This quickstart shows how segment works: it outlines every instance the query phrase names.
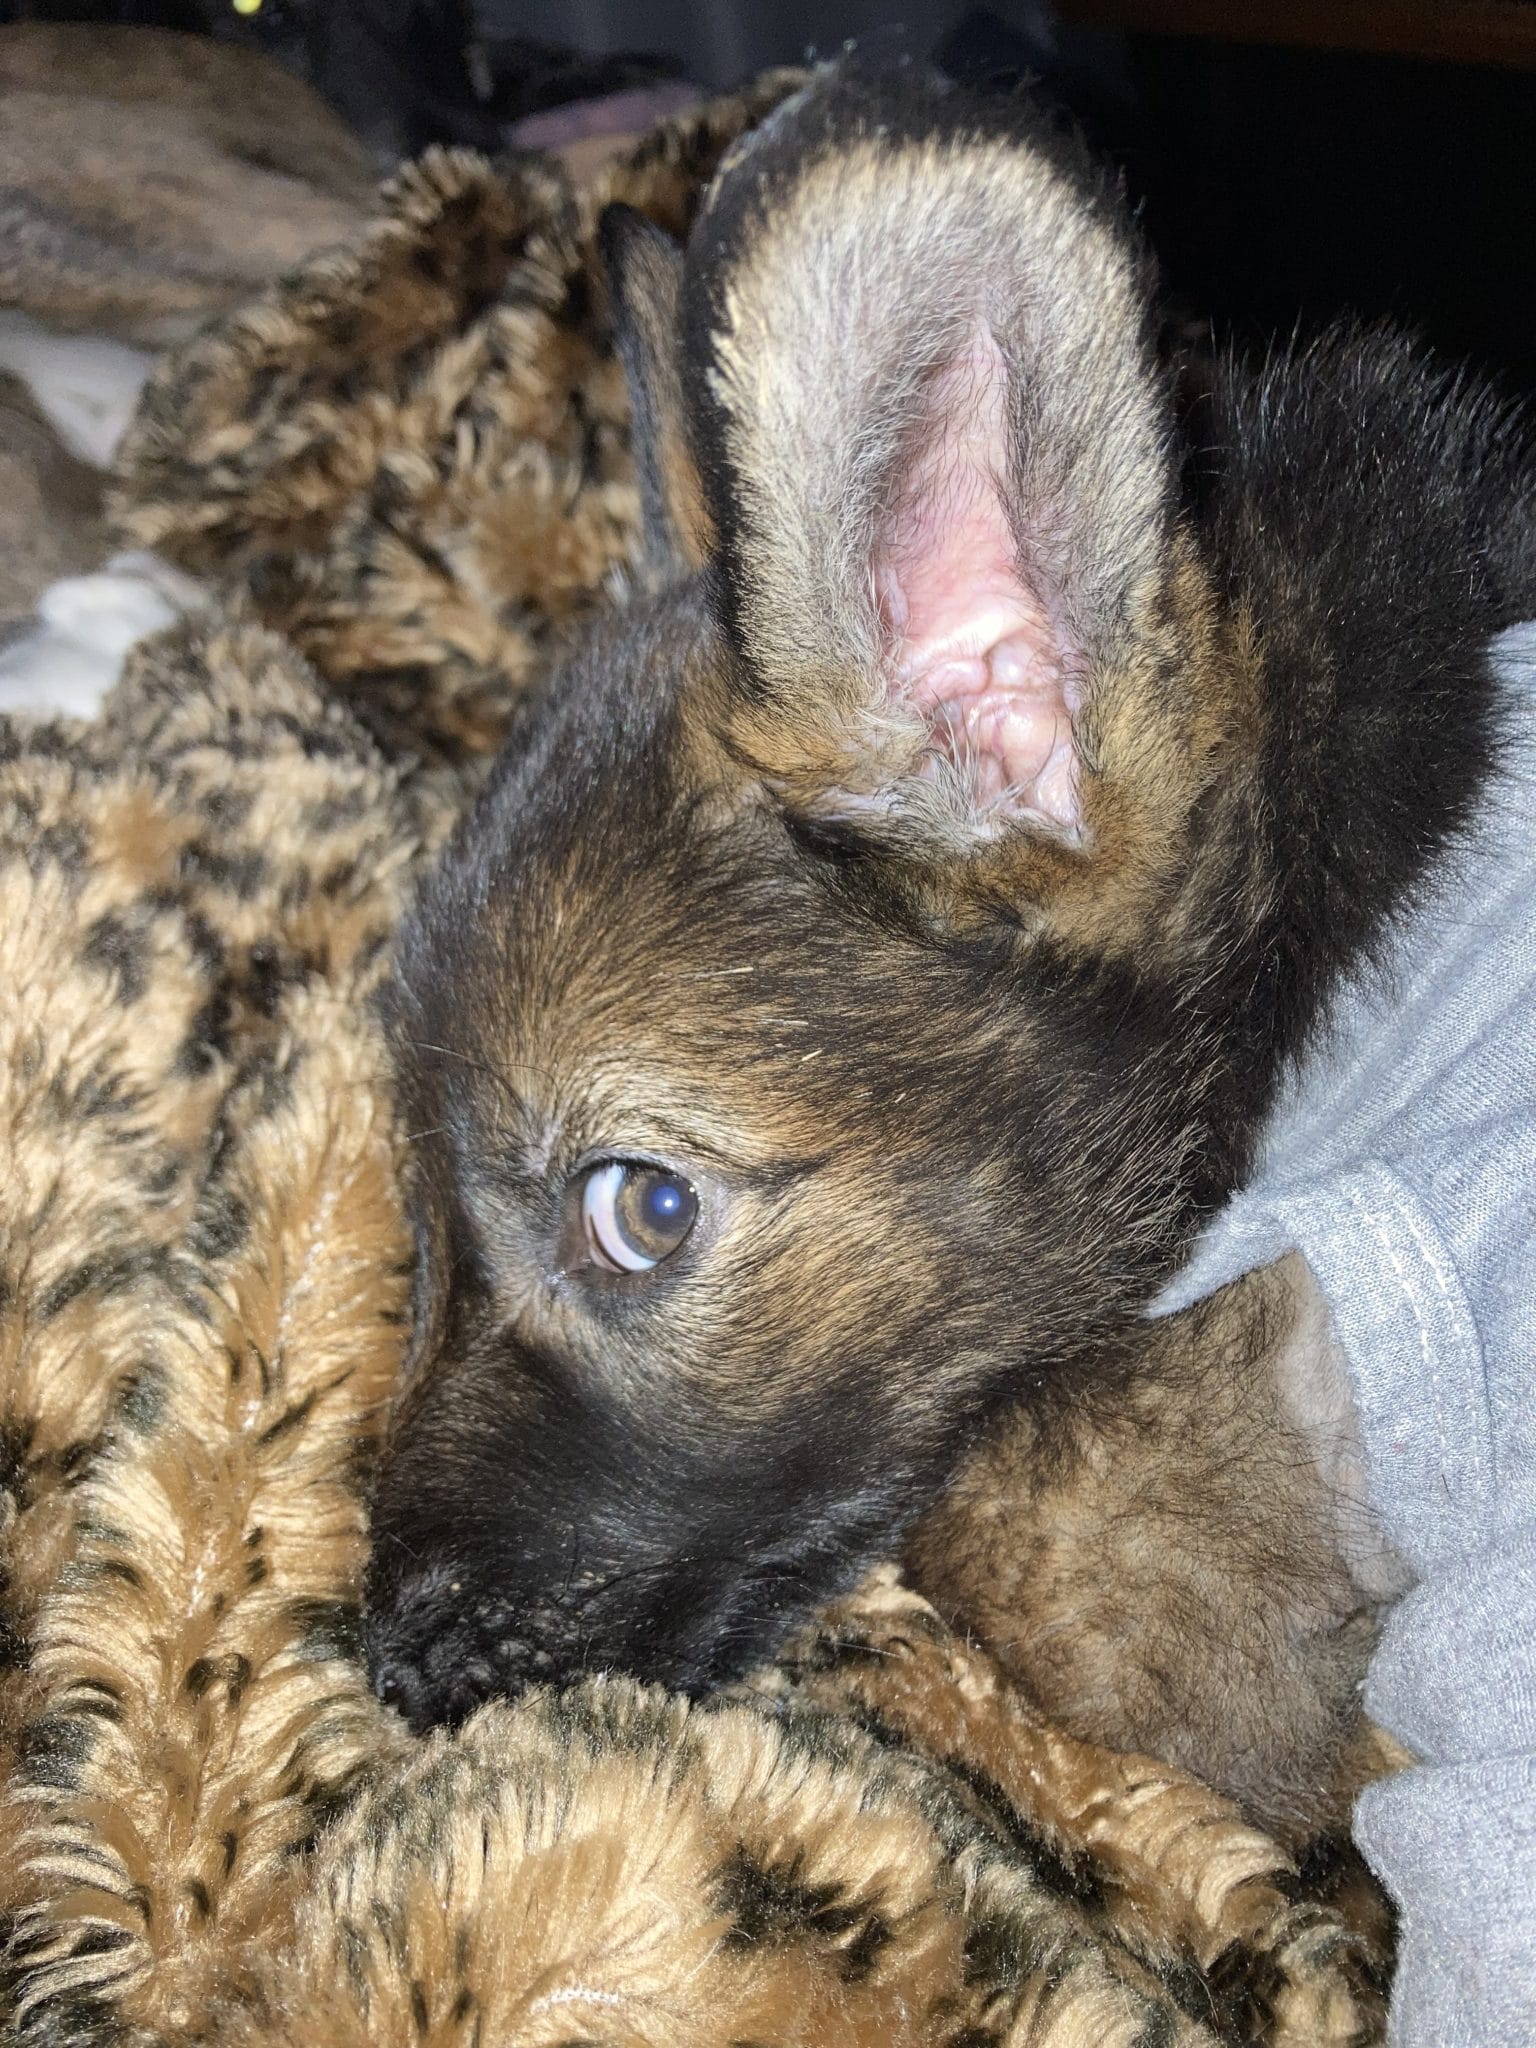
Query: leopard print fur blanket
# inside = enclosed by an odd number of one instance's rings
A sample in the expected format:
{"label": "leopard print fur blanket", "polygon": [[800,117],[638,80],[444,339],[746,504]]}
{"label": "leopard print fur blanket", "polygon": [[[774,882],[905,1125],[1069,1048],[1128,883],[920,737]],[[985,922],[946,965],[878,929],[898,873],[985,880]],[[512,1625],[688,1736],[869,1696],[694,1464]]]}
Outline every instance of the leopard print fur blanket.
{"label": "leopard print fur blanket", "polygon": [[638,511],[590,231],[601,200],[618,194],[679,231],[722,148],[782,87],[773,82],[664,130],[583,194],[548,163],[433,155],[400,175],[361,244],[320,258],[172,358],[149,391],[116,486],[120,529],[214,582],[215,609],[141,649],[97,722],[0,725],[0,1879],[6,2031],[20,2043],[673,2048],[939,2048],[1361,2043],[1380,2038],[1387,1960],[1385,1909],[1346,1851],[1322,1844],[1299,1864],[1178,1770],[1069,1740],[887,1571],[832,1611],[751,1688],[694,1705],[611,1677],[486,1708],[459,1733],[415,1741],[371,1695],[358,1650],[368,1457],[401,1352],[410,1272],[397,1180],[412,1134],[397,1127],[370,1005],[404,895],[461,808],[513,707],[572,618],[621,596]]}

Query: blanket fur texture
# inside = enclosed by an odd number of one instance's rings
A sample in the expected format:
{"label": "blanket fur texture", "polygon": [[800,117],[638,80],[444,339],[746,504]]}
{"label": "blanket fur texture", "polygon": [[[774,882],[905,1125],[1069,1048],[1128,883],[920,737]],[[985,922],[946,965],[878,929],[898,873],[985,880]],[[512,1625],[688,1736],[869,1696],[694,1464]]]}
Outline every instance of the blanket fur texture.
{"label": "blanket fur texture", "polygon": [[1298,1867],[1227,1804],[1173,1768],[1069,1740],[887,1571],[833,1610],[749,1689],[694,1705],[611,1677],[486,1708],[458,1733],[414,1741],[368,1690],[357,1623],[369,1459],[406,1332],[410,1251],[398,1190],[413,1134],[397,1125],[371,1004],[402,903],[568,623],[622,597],[638,510],[591,229],[611,195],[681,232],[722,149],[784,89],[774,81],[668,128],[582,193],[547,162],[431,155],[387,188],[377,224],[200,335],[159,372],[122,457],[114,511],[121,536],[213,581],[217,607],[141,649],[97,722],[0,725],[0,1883],[6,1966],[1,2028],[25,2043],[496,2044],[669,2048],[1270,2043],[1315,2048],[1379,2039],[1389,1961],[1386,1910],[1346,1848],[1322,1843]]}

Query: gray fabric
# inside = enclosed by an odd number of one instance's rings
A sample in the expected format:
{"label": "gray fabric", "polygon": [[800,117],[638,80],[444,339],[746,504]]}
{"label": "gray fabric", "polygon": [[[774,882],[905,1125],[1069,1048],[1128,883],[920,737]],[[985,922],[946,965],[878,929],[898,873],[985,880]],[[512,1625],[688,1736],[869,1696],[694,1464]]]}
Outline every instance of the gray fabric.
{"label": "gray fabric", "polygon": [[1271,1119],[1255,1177],[1210,1229],[1156,1310],[1168,1313],[1296,1247],[1325,1292],[1353,1386],[1371,1499],[1384,1530],[1419,1582],[1391,1613],[1366,1687],[1368,1709],[1422,1759],[1422,1765],[1368,1791],[1357,1806],[1356,1839],[1402,1907],[1402,1948],[1390,2039],[1401,2048],[1530,2048],[1536,2041],[1536,716],[1536,624],[1503,634],[1493,650],[1510,712],[1508,757],[1474,827],[1441,864],[1434,891],[1400,924],[1380,962],[1347,991]]}

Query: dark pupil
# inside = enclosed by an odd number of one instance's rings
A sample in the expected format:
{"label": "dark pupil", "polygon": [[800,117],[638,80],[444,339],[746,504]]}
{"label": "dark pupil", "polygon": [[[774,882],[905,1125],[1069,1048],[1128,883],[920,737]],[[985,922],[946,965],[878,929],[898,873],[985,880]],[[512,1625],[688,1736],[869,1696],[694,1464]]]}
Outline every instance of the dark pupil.
{"label": "dark pupil", "polygon": [[686,1238],[697,1215],[697,1197],[690,1184],[664,1169],[636,1166],[628,1169],[615,1202],[615,1217],[627,1241],[640,1253],[651,1259],[662,1259],[677,1249]]}

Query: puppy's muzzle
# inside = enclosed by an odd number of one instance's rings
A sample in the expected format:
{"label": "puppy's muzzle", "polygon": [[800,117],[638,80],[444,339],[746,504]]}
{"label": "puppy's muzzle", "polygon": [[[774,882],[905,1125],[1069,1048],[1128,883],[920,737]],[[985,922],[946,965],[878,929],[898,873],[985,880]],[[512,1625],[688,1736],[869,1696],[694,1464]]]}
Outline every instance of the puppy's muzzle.
{"label": "puppy's muzzle", "polygon": [[369,1571],[365,1640],[368,1669],[375,1692],[419,1733],[436,1724],[456,1725],[489,1697],[514,1695],[533,1682],[562,1681],[577,1674],[584,1660],[581,1611],[550,1602],[515,1613],[505,1599],[478,1590],[466,1567],[430,1565],[393,1572],[376,1566]]}

